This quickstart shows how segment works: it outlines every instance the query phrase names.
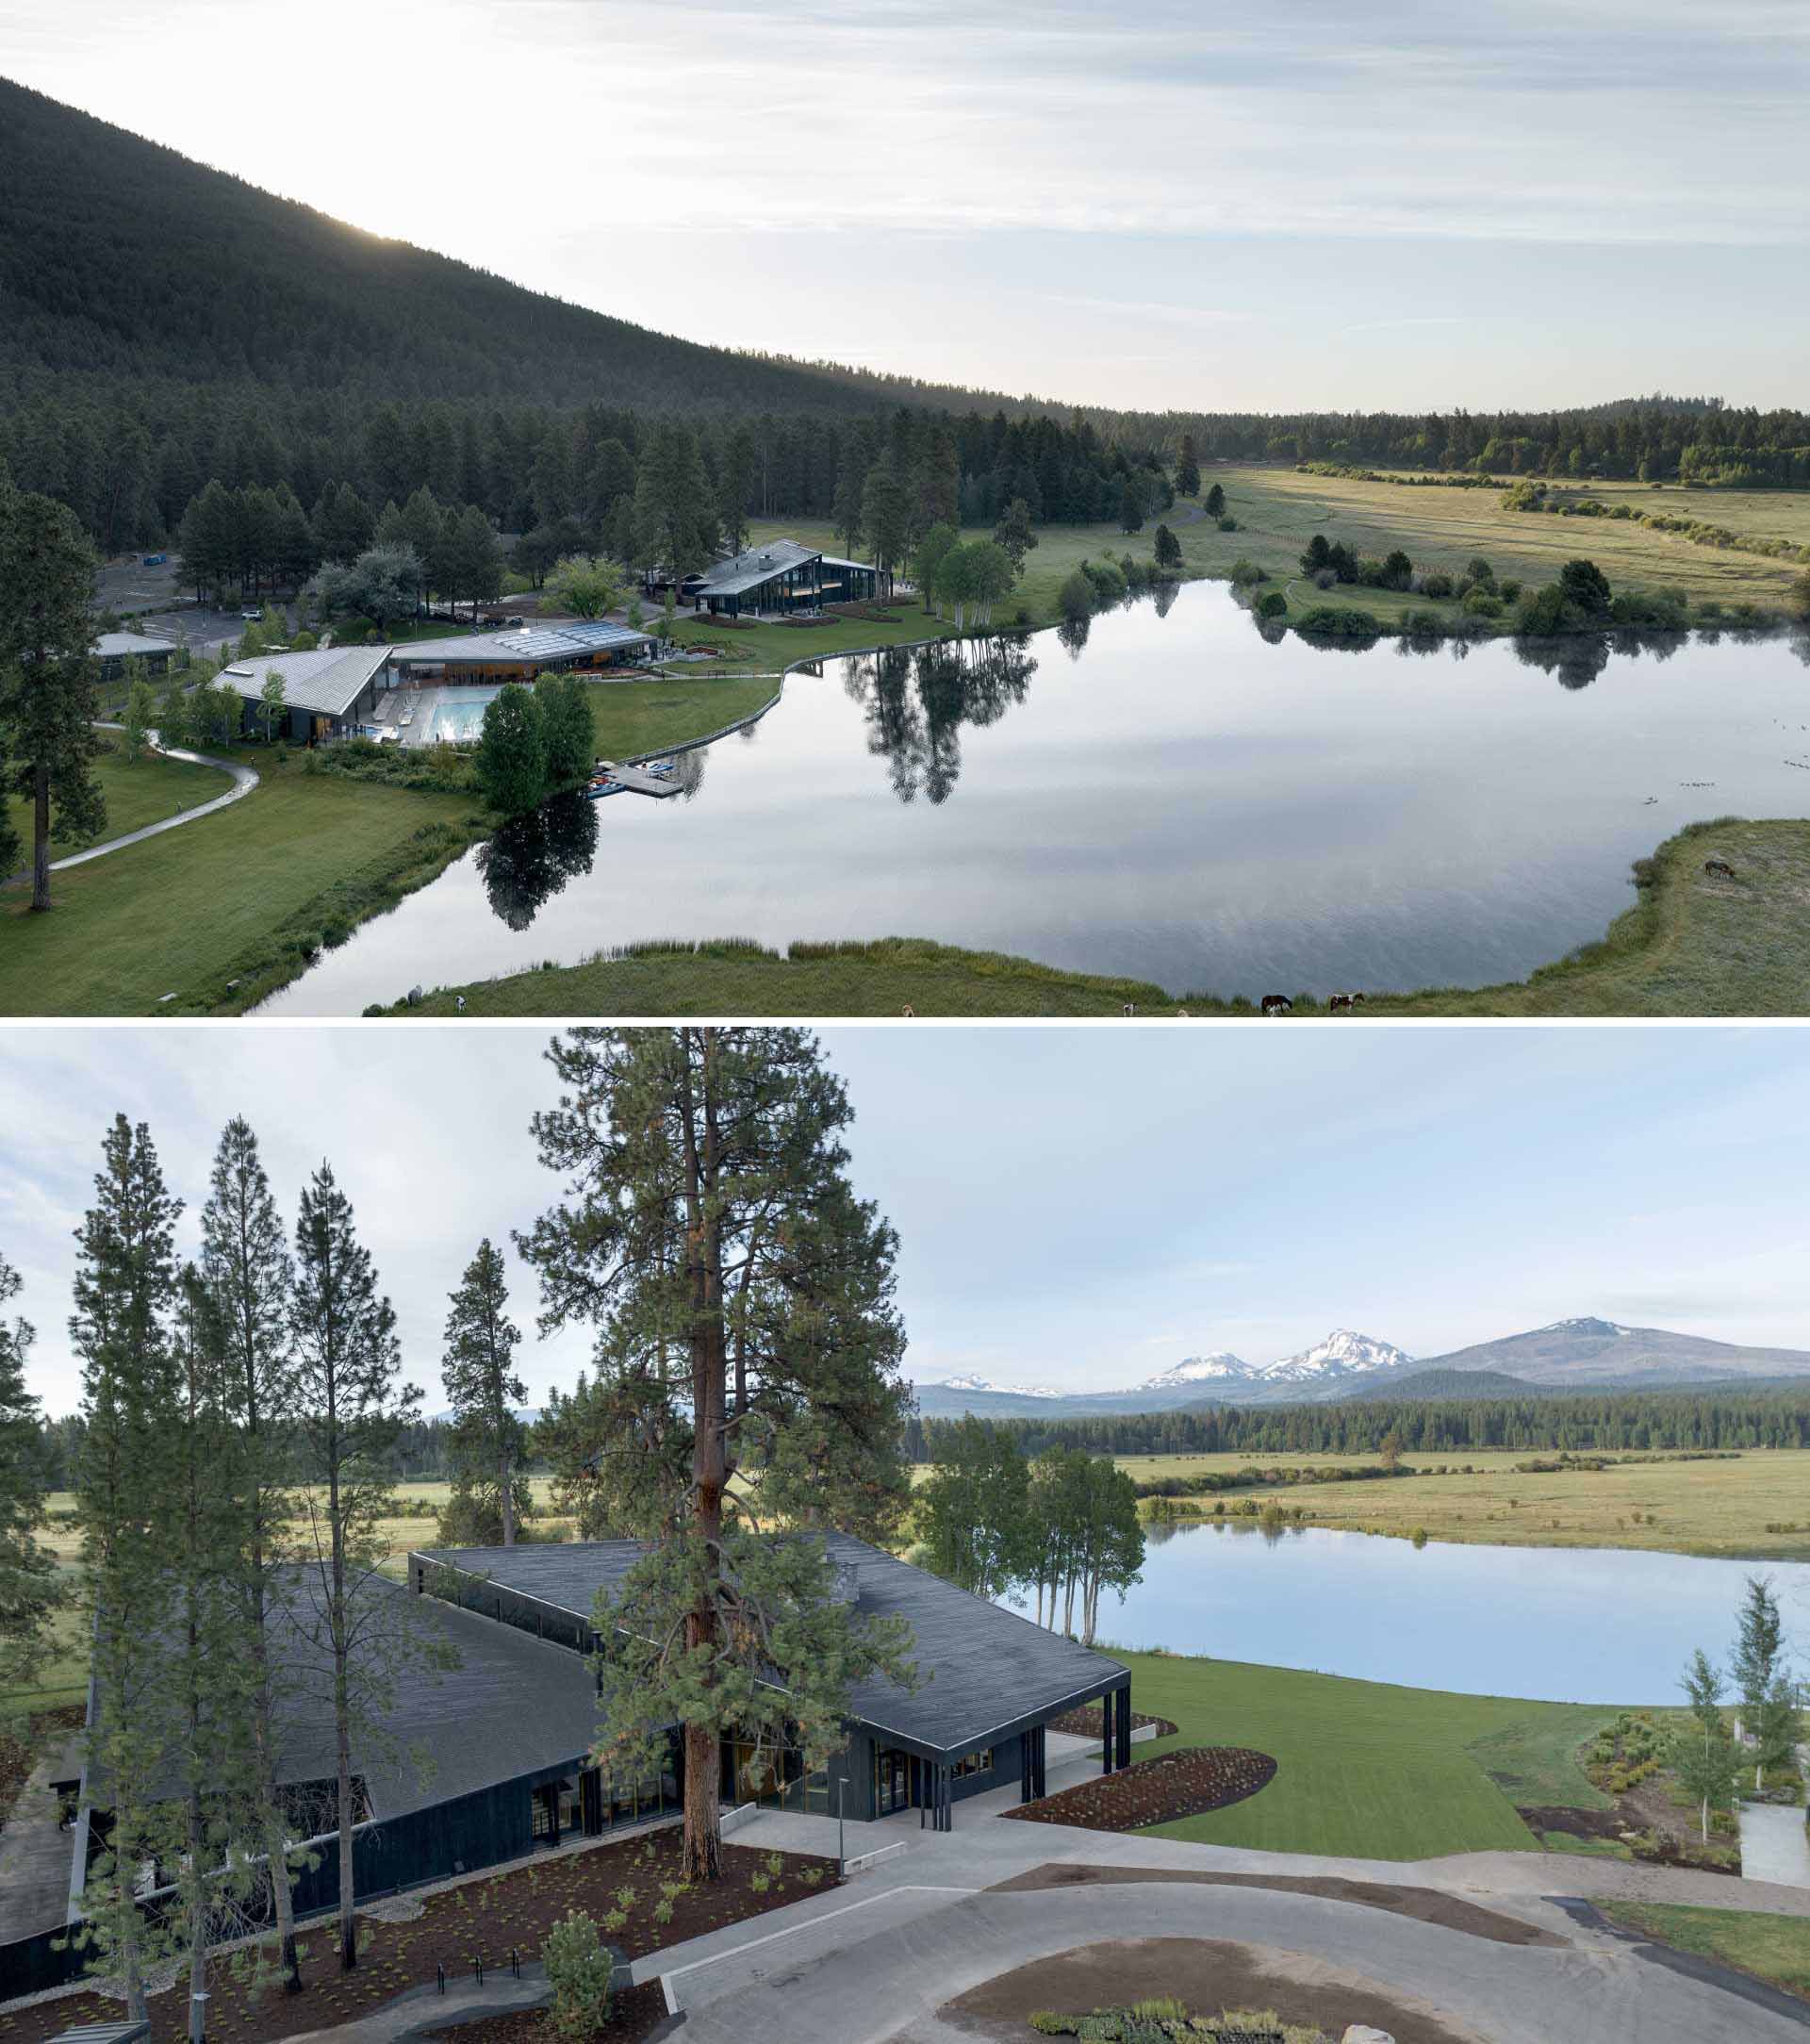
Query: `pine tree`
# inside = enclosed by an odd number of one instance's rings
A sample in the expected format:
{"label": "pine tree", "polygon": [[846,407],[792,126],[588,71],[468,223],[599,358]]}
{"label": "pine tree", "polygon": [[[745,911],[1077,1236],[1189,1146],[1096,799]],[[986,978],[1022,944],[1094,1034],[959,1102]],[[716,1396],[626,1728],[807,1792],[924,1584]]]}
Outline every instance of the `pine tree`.
{"label": "pine tree", "polygon": [[324,1162],[303,1193],[295,1241],[295,1279],[290,1300],[289,1333],[296,1375],[290,1412],[302,1434],[310,1486],[304,1495],[304,1542],[314,1596],[312,1640],[331,1671],[335,1723],[339,1951],[342,1972],[357,1966],[353,1830],[364,1816],[354,1801],[352,1751],[354,1733],[374,1738],[397,1654],[407,1650],[396,1632],[394,1600],[384,1599],[377,1583],[386,1550],[378,1527],[393,1503],[393,1455],[403,1427],[420,1411],[420,1390],[403,1383],[394,1309],[380,1290],[370,1254],[357,1238],[352,1206]]}
{"label": "pine tree", "polygon": [[475,765],[479,783],[489,805],[506,816],[518,815],[535,807],[547,792],[549,779],[548,750],[541,703],[533,689],[519,684],[504,685],[485,708]]}
{"label": "pine tree", "polygon": [[171,1945],[173,1925],[141,1915],[137,1897],[142,1870],[179,1850],[180,1825],[173,1833],[171,1807],[153,1799],[168,1760],[172,1728],[166,1649],[171,1549],[166,1512],[173,1483],[180,1393],[171,1329],[178,1292],[173,1236],[181,1203],[168,1192],[148,1130],[121,1114],[105,1138],[94,1198],[80,1228],[71,1337],[82,1365],[84,1438],[76,1477],[84,1597],[92,1617],[93,1716],[87,1738],[88,1777],[111,1823],[85,1890],[80,1945],[91,1954],[90,1967],[118,1978],[130,2020],[146,2019],[144,1973]]}
{"label": "pine tree", "polygon": [[101,748],[92,725],[95,714],[92,620],[88,608],[98,564],[74,513],[46,497],[0,492],[0,759],[7,770],[0,792],[23,794],[32,804],[33,911],[50,910],[50,848],[53,836],[82,842],[98,835],[106,821],[106,803],[91,766]]}
{"label": "pine tree", "polygon": [[650,1545],[615,1599],[599,1599],[604,1747],[622,1759],[645,1762],[675,1717],[684,1724],[684,1874],[712,1879],[719,1873],[718,1741],[731,1726],[758,1743],[795,1736],[812,1771],[839,1748],[850,1685],[880,1669],[908,1678],[903,1632],[862,1622],[834,1593],[833,1574],[815,1541],[763,1539],[762,1526],[833,1527],[883,1538],[897,1523],[907,1486],[897,1448],[909,1393],[897,1376],[903,1336],[892,1303],[895,1236],[848,1186],[840,1131],[851,1117],[845,1093],[809,1034],[792,1029],[579,1030],[551,1048],[562,1101],[533,1123],[542,1161],[575,1190],[517,1242],[540,1277],[543,1331],[578,1320],[598,1325],[598,1370],[619,1422],[598,1477]]}
{"label": "pine tree", "polygon": [[297,1992],[302,1985],[293,1915],[293,1882],[277,1785],[277,1703],[286,1673],[274,1642],[291,1591],[288,1529],[296,1508],[288,1426],[295,1390],[287,1321],[294,1272],[280,1215],[264,1171],[255,1133],[242,1117],[234,1117],[222,1132],[202,1216],[202,1271],[218,1331],[222,1380],[222,1402],[230,1422],[230,1479],[238,1508],[228,1569],[248,1665],[249,1708],[257,1807],[286,1988]]}
{"label": "pine tree", "polygon": [[1199,497],[1201,482],[1196,441],[1192,432],[1182,436],[1175,486],[1176,494],[1183,497]]}
{"label": "pine tree", "polygon": [[25,1684],[33,1678],[50,1646],[52,1623],[60,1599],[55,1556],[35,1538],[45,1522],[45,1482],[41,1464],[38,1400],[25,1389],[25,1366],[36,1336],[32,1325],[22,1317],[3,1317],[24,1284],[19,1273],[0,1254],[0,1685]]}
{"label": "pine tree", "polygon": [[514,1409],[527,1397],[527,1388],[513,1363],[521,1330],[508,1319],[506,1269],[502,1256],[486,1238],[482,1242],[451,1297],[441,1376],[453,1414],[452,1449],[460,1475],[474,1488],[479,1478],[493,1486],[503,1546],[515,1544],[519,1465],[526,1448],[526,1432]]}

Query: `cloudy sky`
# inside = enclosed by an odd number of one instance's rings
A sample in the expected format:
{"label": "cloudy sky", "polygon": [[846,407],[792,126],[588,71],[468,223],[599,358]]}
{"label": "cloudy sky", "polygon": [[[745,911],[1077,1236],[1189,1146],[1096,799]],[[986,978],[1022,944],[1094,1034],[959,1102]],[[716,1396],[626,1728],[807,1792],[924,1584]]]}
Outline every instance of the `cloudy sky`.
{"label": "cloudy sky", "polygon": [[301,13],[286,0],[0,0],[0,72],[267,188],[593,306],[694,338],[1066,399],[1212,408],[1420,407],[1590,402],[1655,389],[1799,404],[1810,291],[1802,120],[1810,75],[1810,11],[1798,0],[1476,0],[1459,7],[1421,0],[1271,0],[1260,8],[1207,0],[876,0],[773,8],[703,0],[317,0]]}
{"label": "cloudy sky", "polygon": [[[1427,1355],[1584,1312],[1752,1343],[1810,1347],[1802,1134],[1810,1122],[1810,1035],[1769,1030],[1371,1028],[1328,1029],[830,1028],[822,1038],[851,1090],[855,1182],[897,1226],[911,1375],[924,1382],[968,1370],[1009,1381],[1101,1389],[1137,1382],[1190,1354],[1228,1347],[1258,1363],[1291,1354],[1341,1324]],[[79,1385],[66,1338],[74,1230],[90,1197],[102,1133],[115,1109],[149,1123],[170,1179],[189,1202],[188,1243],[221,1124],[236,1112],[253,1120],[285,1211],[320,1158],[331,1159],[400,1312],[407,1369],[436,1405],[445,1297],[481,1237],[529,1226],[557,1189],[535,1161],[526,1124],[553,1096],[541,1029],[418,1026],[405,1030],[13,1027],[0,1035],[0,1249],[27,1280],[21,1306],[39,1329],[32,1385],[52,1411],[74,1408]],[[535,1396],[576,1374],[585,1343],[527,1343],[525,1375]],[[512,1255],[517,1319],[533,1329],[535,1288]]]}

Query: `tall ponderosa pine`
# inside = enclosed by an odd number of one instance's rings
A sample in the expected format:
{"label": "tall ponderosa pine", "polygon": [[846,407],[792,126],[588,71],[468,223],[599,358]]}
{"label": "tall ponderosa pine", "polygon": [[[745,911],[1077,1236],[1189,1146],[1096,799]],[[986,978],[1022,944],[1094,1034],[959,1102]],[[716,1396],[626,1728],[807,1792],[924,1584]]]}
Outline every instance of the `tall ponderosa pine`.
{"label": "tall ponderosa pine", "polygon": [[845,1092],[809,1034],[790,1029],[579,1030],[550,1049],[562,1099],[533,1123],[542,1162],[566,1179],[566,1202],[544,1214],[519,1246],[540,1275],[544,1331],[580,1320],[597,1327],[598,1407],[609,1409],[613,1431],[599,1445],[598,1482],[650,1544],[616,1600],[599,1599],[604,1715],[599,1744],[613,1758],[646,1762],[675,1718],[684,1726],[684,1867],[688,1878],[719,1873],[718,1748],[730,1730],[757,1746],[756,1766],[780,1740],[796,1741],[807,1771],[822,1769],[839,1746],[850,1686],[878,1668],[910,1680],[903,1628],[868,1624],[839,1598],[822,1544],[798,1533],[834,1527],[881,1539],[897,1525],[907,1488],[897,1445],[909,1394],[897,1375],[904,1335],[893,1306],[895,1235],[848,1186],[841,1131],[852,1117]]}
{"label": "tall ponderosa pine", "polygon": [[24,1317],[6,1318],[8,1310],[24,1286],[19,1273],[0,1254],[0,1685],[31,1680],[49,1648],[54,1615],[60,1600],[55,1556],[35,1538],[45,1522],[45,1488],[37,1398],[26,1391],[25,1370],[36,1331]]}
{"label": "tall ponderosa pine", "polygon": [[519,1471],[526,1448],[526,1431],[515,1409],[527,1397],[527,1387],[514,1365],[521,1330],[508,1318],[507,1278],[503,1256],[487,1238],[482,1242],[450,1299],[441,1377],[453,1413],[452,1446],[457,1485],[471,1495],[483,1522],[494,1515],[503,1546],[515,1544],[518,1510],[527,1499]]}
{"label": "tall ponderosa pine", "polygon": [[293,1879],[278,1792],[277,1700],[293,1673],[282,1661],[280,1644],[291,1636],[282,1621],[291,1588],[289,1528],[296,1506],[289,1428],[294,1390],[288,1319],[294,1275],[286,1232],[261,1162],[255,1135],[242,1117],[234,1117],[221,1135],[202,1216],[202,1270],[217,1328],[223,1405],[232,1424],[228,1453],[238,1512],[229,1564],[248,1673],[258,1817],[286,1986],[293,1993],[302,1987],[292,1903]]}
{"label": "tall ponderosa pine", "polygon": [[353,1829],[363,1816],[354,1802],[352,1756],[353,1737],[375,1738],[396,1655],[405,1650],[397,1634],[403,1600],[384,1596],[377,1580],[385,1551],[378,1525],[393,1504],[393,1456],[403,1427],[420,1410],[420,1388],[403,1384],[394,1308],[381,1292],[370,1254],[357,1238],[352,1206],[324,1162],[302,1194],[289,1317],[295,1391],[290,1410],[304,1442],[309,1483],[302,1500],[306,1569],[313,1587],[312,1640],[331,1673],[335,1723],[340,1970],[357,1965]]}
{"label": "tall ponderosa pine", "polygon": [[191,1265],[183,1272],[173,1340],[179,1406],[171,1459],[172,1484],[163,1505],[172,1607],[167,1625],[171,1768],[181,1786],[186,1830],[174,1877],[179,1907],[171,1920],[188,1962],[189,2044],[202,2044],[209,1946],[243,1931],[255,1872],[247,1844],[260,1836],[255,1742],[252,1735],[252,1663],[246,1655],[234,1591],[239,1513],[235,1489],[235,1420],[226,1401],[221,1332],[200,1273]]}
{"label": "tall ponderosa pine", "polygon": [[178,1290],[173,1234],[181,1205],[168,1191],[147,1129],[118,1115],[105,1139],[94,1200],[80,1228],[70,1337],[82,1364],[84,1437],[76,1475],[85,1597],[92,1615],[91,1668],[95,1710],[87,1739],[88,1769],[99,1806],[111,1811],[111,1828],[87,1884],[80,1940],[94,1968],[118,1978],[130,2019],[145,2018],[144,1972],[171,1945],[174,1923],[141,1917],[136,1895],[145,1868],[181,1850],[179,1812],[152,1799],[169,1758],[172,1702],[167,1663],[172,1550],[168,1525],[181,1405],[172,1329]]}
{"label": "tall ponderosa pine", "polygon": [[49,851],[53,835],[71,840],[91,839],[104,827],[107,808],[91,765],[101,747],[94,730],[94,665],[90,655],[94,625],[88,607],[94,582],[96,559],[74,514],[48,497],[0,490],[0,763],[6,773],[0,792],[24,795],[31,803],[33,910],[51,908]]}

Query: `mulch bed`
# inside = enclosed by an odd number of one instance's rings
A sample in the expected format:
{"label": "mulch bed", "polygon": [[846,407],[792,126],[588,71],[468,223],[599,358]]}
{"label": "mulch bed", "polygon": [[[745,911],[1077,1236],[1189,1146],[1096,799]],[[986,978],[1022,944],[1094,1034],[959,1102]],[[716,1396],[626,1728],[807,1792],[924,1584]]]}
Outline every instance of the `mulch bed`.
{"label": "mulch bed", "polygon": [[[1065,1712],[1049,1722],[1050,1728],[1064,1734],[1098,1738],[1103,1736],[1102,1708],[1098,1703]],[[1173,1736],[1179,1730],[1176,1723],[1159,1716],[1134,1711],[1132,1715],[1132,1730],[1137,1730],[1155,1725],[1159,1739]]]}
{"label": "mulch bed", "polygon": [[1312,1895],[1382,1910],[1505,1945],[1567,1948],[1568,1940],[1553,1932],[1439,1890],[1332,1877],[1250,1874],[1049,1862],[997,1884],[990,1892],[1035,1891],[1091,1885],[1172,1883],[1255,1887]]}
{"label": "mulch bed", "polygon": [[[478,2019],[426,2035],[443,2044],[564,2044],[545,2009],[536,2009]],[[601,2028],[591,2033],[587,2044],[641,2044],[666,2017],[664,1993],[658,1979],[618,1990],[612,1997],[609,2016]]]}
{"label": "mulch bed", "polygon": [[1273,1757],[1250,1749],[1191,1747],[1135,1763],[1127,1769],[1068,1788],[1032,1803],[1010,1807],[999,1814],[1009,1818],[1116,1832],[1127,1832],[1226,1807],[1256,1794],[1275,1777],[1277,1764]]}
{"label": "mulch bed", "polygon": [[[1555,1806],[1518,1805],[1517,1813],[1538,1838],[1548,1831],[1588,1840],[1599,1840],[1626,1845],[1634,1859],[1639,1863],[1738,1876],[1739,1867],[1702,1855],[1694,1838],[1670,1829],[1654,1829],[1651,1809],[1642,1810],[1631,1798],[1623,1798],[1616,1807],[1606,1810]],[[1623,1835],[1633,1831],[1655,1842],[1636,1844]]]}
{"label": "mulch bed", "polygon": [[1225,1941],[1160,1937],[1114,1939],[1075,1949],[1005,1972],[940,2005],[936,2016],[959,2034],[1011,2044],[1027,2044],[1028,2016],[1035,2010],[1082,2011],[1127,2005],[1145,1996],[1175,1995],[1195,2012],[1210,2015],[1225,2009],[1274,2009],[1282,2019],[1341,2038],[1350,2024],[1370,2024],[1402,2044],[1466,2044],[1472,2033],[1452,2027],[1430,2010],[1368,1979],[1322,1960]]}
{"label": "mulch bed", "polygon": [[[511,1946],[534,1959],[549,1928],[575,1907],[594,1917],[606,1939],[632,1959],[782,1906],[836,1884],[835,1861],[804,1854],[769,1854],[730,1843],[722,1847],[723,1877],[673,1899],[671,1920],[656,1923],[652,1909],[663,1901],[662,1885],[680,1879],[681,1834],[676,1826],[566,1854],[551,1855],[420,1899],[424,1913],[412,1922],[377,1921],[360,1913],[360,1965],[348,1976],[337,1972],[336,1923],[319,1920],[303,1930],[304,1992],[291,1997],[274,1988],[255,1992],[233,1978],[223,1958],[213,1962],[207,2025],[209,2044],[260,2044],[361,2017],[411,1987],[434,1983],[441,1963],[451,1975],[469,1976],[473,1956],[482,1956],[488,1970],[505,1966]],[[84,1994],[59,1997],[0,2014],[0,2044],[39,2044],[79,2023],[120,2020],[123,2003]],[[152,2044],[181,2044],[187,2036],[186,1973],[180,1986],[151,1998]],[[618,1931],[602,1928],[603,1915],[625,1905],[629,1920]],[[617,1889],[633,1887],[632,1902],[619,1905]],[[765,1893],[753,1887],[757,1877],[768,1881]]]}

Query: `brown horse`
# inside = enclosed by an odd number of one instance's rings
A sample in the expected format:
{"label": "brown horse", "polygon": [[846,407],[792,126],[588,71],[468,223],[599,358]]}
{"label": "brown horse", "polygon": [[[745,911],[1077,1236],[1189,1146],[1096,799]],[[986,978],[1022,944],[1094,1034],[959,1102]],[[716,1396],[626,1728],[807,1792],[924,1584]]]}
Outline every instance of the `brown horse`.
{"label": "brown horse", "polygon": [[1349,993],[1334,993],[1329,998],[1329,1011],[1334,1014],[1350,1011],[1353,1005],[1353,997]]}
{"label": "brown horse", "polygon": [[1265,995],[1261,1000],[1261,1013],[1267,1016],[1290,1014],[1292,1010],[1292,1002],[1290,997],[1282,995]]}
{"label": "brown horse", "polygon": [[1712,877],[1720,877],[1732,881],[1736,878],[1735,870],[1730,863],[1719,857],[1712,857],[1705,860],[1703,867],[1704,875]]}

